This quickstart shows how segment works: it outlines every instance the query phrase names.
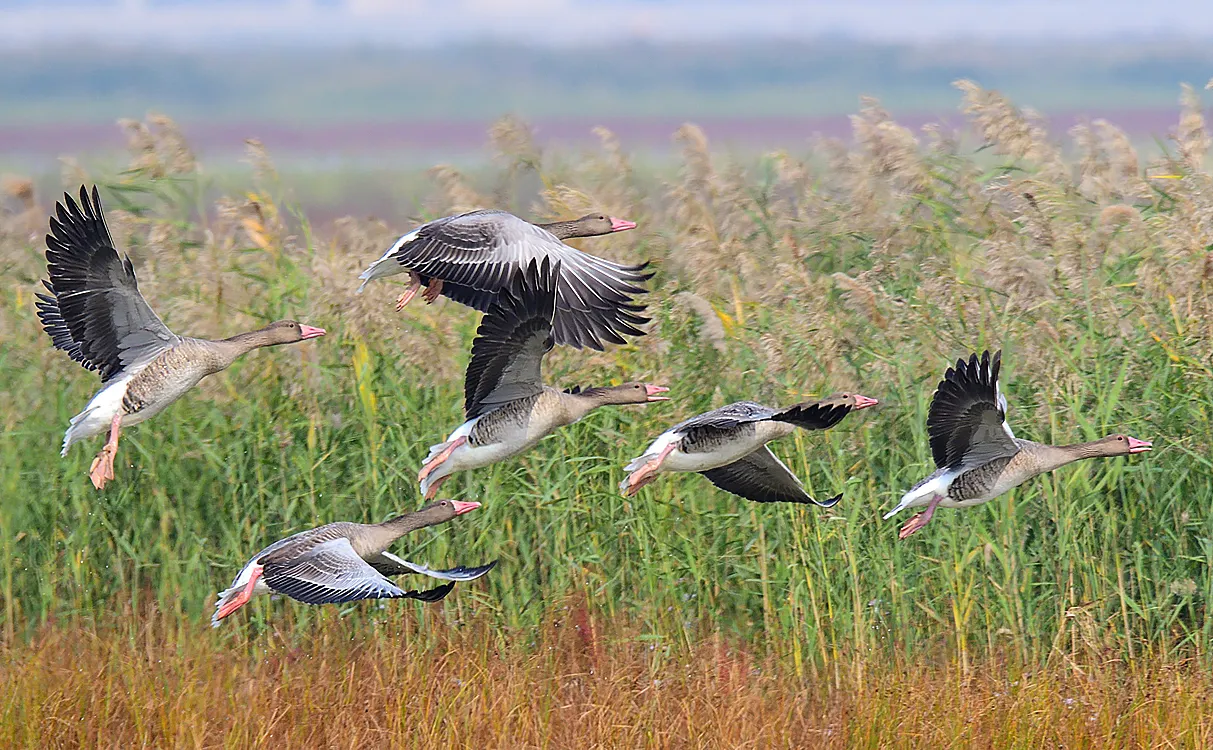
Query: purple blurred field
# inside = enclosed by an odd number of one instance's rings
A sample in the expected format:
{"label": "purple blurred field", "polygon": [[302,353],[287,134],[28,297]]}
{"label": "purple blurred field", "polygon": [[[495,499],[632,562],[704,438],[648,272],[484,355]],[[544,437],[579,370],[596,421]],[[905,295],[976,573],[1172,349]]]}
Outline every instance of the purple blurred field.
{"label": "purple blurred field", "polygon": [[[182,123],[183,130],[193,148],[202,156],[222,157],[241,152],[245,138],[259,138],[273,155],[354,159],[378,155],[475,154],[484,148],[489,121],[401,121],[289,126],[278,123],[237,122],[229,123]],[[719,117],[695,119],[716,146],[751,149],[798,148],[813,136],[848,137],[851,124],[846,116],[774,118]],[[117,125],[101,123],[75,123],[62,125],[0,125],[0,154],[26,158],[52,158],[65,154],[87,154],[122,150],[126,140]],[[671,136],[685,120],[674,118],[603,117],[542,120],[534,123],[537,139],[543,146],[592,144],[595,140],[591,129],[602,124],[614,132],[628,150],[662,150],[671,146]],[[1135,139],[1164,137],[1175,128],[1179,110],[1170,108],[1145,108],[1053,114],[1047,117],[1053,135],[1060,138],[1077,122],[1102,118],[1120,127]],[[958,129],[963,124],[963,117],[955,113],[944,115],[907,115],[897,121],[913,129],[937,121]]]}

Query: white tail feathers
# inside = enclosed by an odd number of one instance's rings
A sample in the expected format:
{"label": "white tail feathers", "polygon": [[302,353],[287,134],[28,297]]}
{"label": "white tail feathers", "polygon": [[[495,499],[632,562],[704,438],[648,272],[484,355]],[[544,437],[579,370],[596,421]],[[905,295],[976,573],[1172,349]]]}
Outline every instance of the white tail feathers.
{"label": "white tail feathers", "polygon": [[903,495],[898,505],[882,517],[886,520],[905,508],[920,505],[927,505],[935,494],[946,495],[948,489],[958,474],[955,470],[939,470],[913,487]]}
{"label": "white tail feathers", "polygon": [[393,257],[401,247],[414,239],[420,229],[416,229],[402,236],[386,251],[382,257],[373,263],[359,275],[359,279],[364,280],[355,293],[361,293],[370,280],[400,274],[407,270]]}

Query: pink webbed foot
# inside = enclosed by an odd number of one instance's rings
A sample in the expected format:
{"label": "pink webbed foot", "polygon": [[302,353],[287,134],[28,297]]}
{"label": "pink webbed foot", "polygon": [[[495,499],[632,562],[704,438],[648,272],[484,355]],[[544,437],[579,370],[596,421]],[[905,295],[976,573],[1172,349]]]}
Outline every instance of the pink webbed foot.
{"label": "pink webbed foot", "polygon": [[115,451],[107,444],[94,458],[90,466],[89,477],[95,488],[99,490],[103,489],[109,481],[115,479],[114,468]]}
{"label": "pink webbed foot", "polygon": [[633,472],[625,479],[623,489],[623,496],[628,497],[634,496],[641,489],[656,480],[660,466],[660,462],[656,460],[650,460]]}
{"label": "pink webbed foot", "polygon": [[410,271],[410,286],[397,299],[395,308],[397,312],[401,311],[417,294],[421,288],[421,279],[419,275],[414,272]]}
{"label": "pink webbed foot", "polygon": [[903,540],[925,527],[932,517],[937,506],[944,497],[936,494],[928,504],[925,510],[916,514],[908,521],[902,527],[899,532],[899,539]]}
{"label": "pink webbed foot", "polygon": [[449,479],[451,475],[447,475],[438,478],[430,485],[425,497],[426,500],[433,500],[438,493],[440,486]]}
{"label": "pink webbed foot", "polygon": [[443,283],[442,279],[431,279],[430,283],[421,294],[425,300],[427,304],[431,304],[436,301],[440,296],[442,291]]}
{"label": "pink webbed foot", "polygon": [[634,495],[642,488],[655,480],[666,457],[678,447],[678,443],[674,442],[667,446],[656,456],[631,473],[622,483],[621,488],[625,497],[630,497]]}
{"label": "pink webbed foot", "polygon": [[[456,452],[454,450],[467,441],[467,437],[457,437],[442,449],[439,454],[426,461],[426,465],[421,467],[421,471],[417,471],[417,482],[425,482],[427,477],[445,460],[451,458],[451,454]],[[440,478],[439,483],[443,481]],[[433,487],[437,487],[436,483]]]}
{"label": "pink webbed foot", "polygon": [[96,489],[100,490],[104,488],[107,482],[115,478],[114,465],[119,439],[122,414],[118,413],[112,418],[110,431],[105,445],[97,454],[90,465],[89,478]]}
{"label": "pink webbed foot", "polygon": [[243,589],[233,598],[221,604],[211,620],[217,626],[219,621],[225,618],[243,606],[251,600],[256,583],[263,570],[260,565],[256,565],[252,570],[248,581]]}

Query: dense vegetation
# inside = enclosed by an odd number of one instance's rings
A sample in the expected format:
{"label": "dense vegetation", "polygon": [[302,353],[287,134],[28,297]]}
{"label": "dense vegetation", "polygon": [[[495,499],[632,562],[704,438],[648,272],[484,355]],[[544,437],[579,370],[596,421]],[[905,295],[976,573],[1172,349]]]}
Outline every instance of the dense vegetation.
{"label": "dense vegetation", "polygon": [[[97,385],[39,332],[32,304],[50,199],[11,179],[0,257],[12,285],[2,292],[0,355],[0,614],[9,660],[52,640],[61,628],[119,628],[137,650],[182,638],[217,653],[314,654],[333,638],[373,644],[381,633],[411,632],[423,653],[433,631],[474,623],[505,654],[540,648],[545,627],[572,601],[588,622],[625,623],[617,638],[677,659],[712,637],[765,656],[768,672],[841,686],[860,684],[869,665],[955,654],[964,674],[975,664],[1045,665],[1207,659],[1213,642],[1213,516],[1210,409],[1213,399],[1213,180],[1204,165],[1210,143],[1195,94],[1188,90],[1169,156],[1144,166],[1118,129],[1100,121],[1072,132],[1074,160],[1000,95],[962,81],[965,114],[986,147],[974,154],[941,128],[912,134],[871,101],[853,118],[854,142],[820,141],[811,154],[776,153],[749,164],[723,160],[694,125],[678,131],[682,166],[666,183],[638,179],[609,132],[595,158],[576,161],[538,152],[525,125],[505,119],[491,132],[496,168],[481,180],[438,166],[418,219],[480,205],[509,206],[537,217],[578,215],[593,206],[639,221],[641,229],[581,245],[612,258],[655,260],[652,334],[603,353],[556,351],[548,362],[548,380],[567,386],[639,378],[672,386],[671,403],[602,410],[516,460],[452,479],[444,489],[485,508],[402,544],[411,557],[439,565],[502,560],[497,570],[434,607],[396,602],[324,609],[265,599],[210,634],[206,620],[213,597],[251,552],[289,532],[335,519],[374,521],[419,504],[414,478],[425,449],[460,421],[461,370],[478,315],[446,302],[392,312],[397,287],[382,282],[355,297],[355,275],[404,228],[353,217],[337,222],[330,236],[316,236],[261,150],[251,148],[257,174],[248,191],[210,200],[211,185],[167,120],[147,132],[126,173],[99,176],[115,236],[132,252],[145,295],[174,330],[215,337],[274,318],[294,317],[330,330],[325,340],[255,354],[122,439],[116,482],[98,494],[84,477],[94,444],[57,457],[61,431]],[[1155,443],[1152,454],[1069,466],[975,510],[940,512],[928,528],[901,544],[881,513],[931,468],[923,421],[933,387],[949,360],[983,347],[1004,349],[1004,384],[1018,436],[1062,444],[1121,430]],[[772,446],[815,494],[846,493],[833,509],[746,503],[693,476],[669,476],[629,500],[617,495],[620,466],[666,425],[698,411],[744,397],[780,403],[853,388],[884,402],[825,433],[802,433]],[[33,696],[4,709],[10,720],[42,709]]]}

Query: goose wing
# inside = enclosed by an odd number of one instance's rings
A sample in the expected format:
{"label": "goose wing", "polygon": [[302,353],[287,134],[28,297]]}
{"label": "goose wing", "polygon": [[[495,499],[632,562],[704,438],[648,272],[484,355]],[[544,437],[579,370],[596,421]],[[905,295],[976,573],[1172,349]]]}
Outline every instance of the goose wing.
{"label": "goose wing", "polygon": [[506,403],[538,394],[543,388],[541,367],[543,357],[553,347],[552,320],[554,314],[556,278],[560,265],[543,258],[516,272],[508,288],[504,288],[482,319],[472,346],[471,357],[465,375],[465,412],[469,420]]}
{"label": "goose wing", "polygon": [[547,258],[561,267],[557,287],[557,310],[554,324],[556,344],[603,349],[603,342],[624,343],[623,335],[644,335],[636,326],[649,321],[639,314],[645,307],[633,302],[632,296],[646,292],[640,285],[653,275],[645,270],[648,265],[624,265],[585,253],[565,244],[547,230],[500,210],[480,210],[432,221],[403,237],[389,254],[401,266],[413,270],[425,279],[442,279],[442,293],[457,302],[487,312],[499,291],[508,286],[516,273],[535,261]]}
{"label": "goose wing", "polygon": [[742,401],[723,406],[719,408],[687,419],[670,428],[669,432],[687,436],[697,432],[703,433],[712,432],[728,432],[745,424],[767,420],[777,413],[776,409],[751,401]]}
{"label": "goose wing", "polygon": [[43,327],[57,347],[90,370],[97,370],[105,383],[132,363],[147,361],[179,341],[148,305],[140,292],[129,256],[119,257],[106,224],[97,188],[90,195],[82,185],[79,205],[69,194],[56,207],[56,214],[50,221],[51,233],[46,236],[49,279],[42,282],[50,294],[38,294],[36,304]]}
{"label": "goose wing", "polygon": [[1015,455],[1021,449],[1006,421],[1007,403],[998,386],[1001,351],[991,354],[987,349],[980,357],[974,352],[967,362],[960,358],[954,367],[948,368],[934,395],[929,411],[927,426],[934,461],[939,468],[970,468],[997,459]]}
{"label": "goose wing", "polygon": [[268,561],[264,564],[262,576],[267,586],[272,590],[308,604],[341,603],[366,599],[391,598],[412,598],[424,601],[435,601],[446,596],[455,585],[451,583],[426,591],[406,591],[396,586],[355,553],[348,539],[343,537],[326,541],[297,556],[282,561]]}
{"label": "goose wing", "polygon": [[424,565],[413,563],[388,552],[383,552],[377,557],[368,561],[371,566],[377,571],[385,576],[393,576],[414,573],[421,574],[435,579],[451,581],[467,581],[474,580],[484,575],[494,568],[497,564],[496,560],[484,565],[471,567],[459,566],[450,569],[440,570],[432,569]]}
{"label": "goose wing", "polygon": [[837,503],[841,494],[822,502],[816,500],[807,493],[799,479],[767,447],[763,446],[733,463],[700,472],[719,488],[731,493],[756,502],[791,502],[829,507]]}
{"label": "goose wing", "polygon": [[852,407],[839,404],[824,404],[820,402],[804,402],[781,410],[772,414],[768,419],[789,423],[801,428],[811,430],[823,430],[828,429],[836,425],[852,411]]}

